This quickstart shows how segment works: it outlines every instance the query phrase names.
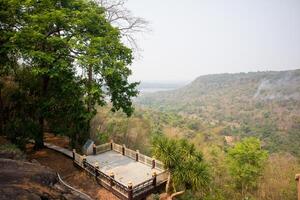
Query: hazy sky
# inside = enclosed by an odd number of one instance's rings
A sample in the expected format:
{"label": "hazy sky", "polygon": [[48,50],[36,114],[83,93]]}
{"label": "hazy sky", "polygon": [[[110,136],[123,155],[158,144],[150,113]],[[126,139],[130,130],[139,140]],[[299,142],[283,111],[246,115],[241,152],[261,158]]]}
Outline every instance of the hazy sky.
{"label": "hazy sky", "polygon": [[152,32],[139,39],[140,46],[143,50],[141,59],[135,60],[132,66],[133,72],[132,79],[146,81],[189,81],[200,75],[229,72],[241,72],[271,70],[282,70],[300,68],[300,0],[178,0],[128,0],[127,6],[133,13],[150,21]]}

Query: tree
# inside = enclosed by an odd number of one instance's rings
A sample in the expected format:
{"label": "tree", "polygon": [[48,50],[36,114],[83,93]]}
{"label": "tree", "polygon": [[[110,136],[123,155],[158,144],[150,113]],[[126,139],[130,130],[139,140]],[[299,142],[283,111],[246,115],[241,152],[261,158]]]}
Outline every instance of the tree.
{"label": "tree", "polygon": [[[207,189],[210,182],[210,177],[208,169],[208,165],[204,162],[203,158],[202,153],[196,150],[194,145],[189,143],[184,139],[176,140],[167,138],[163,136],[157,136],[153,138],[152,146],[152,150],[155,157],[163,162],[165,166],[169,171],[168,180],[166,186],[166,192],[168,195],[168,199],[172,199],[176,196],[183,194],[185,190],[189,190],[196,191],[202,195],[204,195]],[[178,188],[181,191],[177,191]]]}
{"label": "tree", "polygon": [[138,33],[143,33],[147,31],[149,31],[149,22],[143,18],[139,17],[133,15],[132,12],[125,7],[126,0],[96,0],[96,2],[100,4],[105,10],[106,19],[115,27],[119,30],[122,36],[122,37],[130,46],[136,53],[140,50],[137,42],[136,35]]}
{"label": "tree", "polygon": [[[127,66],[131,64],[133,58],[131,50],[122,43],[120,31],[112,26],[106,19],[104,9],[92,1],[84,0],[44,0],[36,1],[6,0],[1,2],[1,9],[0,13],[1,25],[1,57],[14,58],[18,61],[17,69],[26,69],[29,73],[34,84],[23,87],[25,95],[32,97],[36,108],[32,119],[39,125],[39,133],[34,135],[36,147],[39,148],[43,146],[43,137],[45,122],[56,122],[60,119],[65,119],[64,122],[71,123],[67,127],[78,124],[78,120],[86,122],[84,130],[88,132],[89,121],[96,112],[95,105],[104,105],[110,99],[113,111],[122,109],[127,115],[131,115],[133,108],[131,100],[137,93],[136,87],[138,83],[129,83],[128,81],[131,71]],[[93,72],[92,82],[86,77],[79,74],[91,68]],[[6,63],[7,68],[15,70],[15,66]],[[14,8],[13,12],[5,12],[5,8]],[[12,74],[12,80],[21,83],[16,77]],[[77,123],[70,121],[76,119]],[[71,113],[77,113],[77,117]]]}
{"label": "tree", "polygon": [[249,192],[257,187],[258,178],[261,176],[268,156],[267,152],[261,148],[261,144],[258,138],[249,137],[245,139],[239,143],[238,143],[233,147],[229,149],[227,157],[227,161],[229,172],[234,180],[235,186],[240,192],[243,197],[247,196],[247,192]]}
{"label": "tree", "polygon": [[[137,55],[140,50],[137,43],[136,34],[144,32],[148,30],[148,22],[144,19],[140,17],[133,16],[133,15],[125,6],[125,0],[96,0],[95,2],[104,8],[105,17],[108,22],[114,27],[118,30],[122,38],[133,50]],[[93,104],[91,87],[92,87],[94,80],[94,70],[92,65],[89,65],[87,71],[87,84],[88,88],[90,88],[87,94],[87,103],[88,109],[90,112],[93,108]]]}

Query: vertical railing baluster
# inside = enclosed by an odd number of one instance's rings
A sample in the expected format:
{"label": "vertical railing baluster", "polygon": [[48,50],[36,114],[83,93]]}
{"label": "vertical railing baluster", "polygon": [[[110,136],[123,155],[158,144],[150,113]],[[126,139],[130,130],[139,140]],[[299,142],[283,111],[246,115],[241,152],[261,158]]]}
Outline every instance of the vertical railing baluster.
{"label": "vertical railing baluster", "polygon": [[152,169],[154,169],[156,165],[155,160],[153,157],[152,162]]}
{"label": "vertical railing baluster", "polygon": [[295,179],[297,182],[298,198],[298,200],[300,200],[300,174],[297,174],[295,178]]}
{"label": "vertical railing baluster", "polygon": [[157,175],[155,171],[154,171],[152,175],[153,181],[153,186],[156,187],[157,181]]}
{"label": "vertical railing baluster", "polygon": [[136,150],[136,160],[138,163],[139,159],[139,150]]}
{"label": "vertical railing baluster", "polygon": [[132,182],[129,182],[128,185],[128,200],[132,200],[133,198],[133,186]]}

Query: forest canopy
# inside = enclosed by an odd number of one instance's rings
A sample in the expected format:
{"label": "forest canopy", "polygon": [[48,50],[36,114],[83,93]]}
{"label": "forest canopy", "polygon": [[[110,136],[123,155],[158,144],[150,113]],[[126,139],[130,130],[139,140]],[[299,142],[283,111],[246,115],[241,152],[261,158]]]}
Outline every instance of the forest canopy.
{"label": "forest canopy", "polygon": [[105,16],[106,9],[94,2],[86,0],[2,0],[0,4],[0,42],[1,46],[0,53],[1,60],[0,65],[0,109],[1,113],[0,124],[1,134],[6,133],[11,140],[21,146],[30,139],[34,139],[37,148],[43,147],[43,134],[46,129],[50,128],[55,131],[64,133],[70,137],[73,146],[84,141],[89,132],[89,122],[96,112],[95,105],[105,105],[109,100],[112,104],[112,111],[123,110],[127,115],[131,115],[133,111],[131,99],[138,94],[136,89],[137,83],[129,83],[128,78],[131,74],[131,70],[127,67],[132,63],[133,58],[132,51],[122,43],[120,30],[112,26]]}

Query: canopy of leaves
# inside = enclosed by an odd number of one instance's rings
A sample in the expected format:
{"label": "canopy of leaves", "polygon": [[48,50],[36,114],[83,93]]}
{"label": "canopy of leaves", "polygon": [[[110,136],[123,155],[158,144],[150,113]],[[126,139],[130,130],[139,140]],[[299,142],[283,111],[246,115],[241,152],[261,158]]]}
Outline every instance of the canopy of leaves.
{"label": "canopy of leaves", "polygon": [[190,189],[196,191],[205,191],[208,186],[210,181],[210,177],[207,164],[204,162],[203,158],[202,153],[196,150],[195,146],[184,139],[177,140],[173,139],[169,139],[163,136],[155,136],[152,143],[153,147],[153,155],[164,163],[166,168],[170,171],[172,179],[175,184],[178,188],[185,189]]}
{"label": "canopy of leaves", "polygon": [[266,151],[262,149],[260,141],[256,138],[251,137],[245,139],[241,142],[236,144],[233,148],[229,149],[227,157],[227,161],[229,169],[231,175],[235,181],[235,186],[240,189],[242,193],[243,193],[255,188],[257,185],[258,179],[262,174],[268,155]]}
{"label": "canopy of leaves", "polygon": [[[136,83],[129,83],[128,78],[131,74],[131,70],[127,66],[131,64],[133,58],[131,50],[121,42],[121,35],[118,29],[114,28],[105,18],[105,10],[100,6],[92,1],[86,0],[2,0],[0,4],[0,42],[1,46],[0,53],[1,82],[2,88],[9,83],[4,80],[8,77],[16,86],[12,94],[7,94],[7,100],[1,108],[1,112],[6,111],[6,120],[1,120],[1,126],[8,128],[10,133],[17,128],[17,120],[23,125],[30,121],[36,131],[28,136],[42,139],[45,121],[51,127],[68,135],[77,134],[75,138],[80,139],[81,135],[88,132],[89,121],[96,112],[95,105],[104,105],[109,99],[112,103],[112,110],[114,111],[122,109],[127,115],[131,115],[133,111],[131,99],[137,95]],[[93,75],[92,80],[88,80],[87,69],[92,69]],[[91,113],[87,108],[88,101],[92,107]],[[32,105],[30,111],[28,105]],[[24,112],[19,112],[20,108]],[[10,106],[15,104],[19,106]]]}

